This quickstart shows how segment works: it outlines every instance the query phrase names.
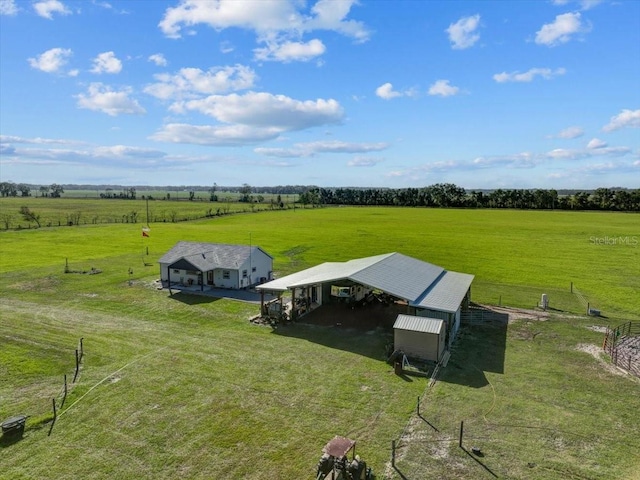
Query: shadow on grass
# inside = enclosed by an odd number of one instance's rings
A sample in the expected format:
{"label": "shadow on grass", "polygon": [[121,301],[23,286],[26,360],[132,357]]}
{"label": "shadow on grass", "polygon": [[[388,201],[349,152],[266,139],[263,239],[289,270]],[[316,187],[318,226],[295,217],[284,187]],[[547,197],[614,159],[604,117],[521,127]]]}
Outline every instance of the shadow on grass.
{"label": "shadow on grass", "polygon": [[171,294],[170,297],[171,298],[187,305],[197,305],[207,303],[212,303],[221,299],[220,297],[215,297],[206,295],[194,294],[190,294],[179,292]]}
{"label": "shadow on grass", "polygon": [[[331,327],[301,323],[292,323],[285,325],[280,325],[271,332],[277,335],[305,340],[331,348],[345,351],[368,357],[376,360],[385,361],[385,354],[384,345],[389,341],[390,337],[381,331],[374,331],[369,333],[353,329],[348,329],[341,327]],[[402,378],[406,381],[411,381],[413,380],[403,374]]]}
{"label": "shadow on grass", "polygon": [[6,448],[11,446],[17,443],[22,440],[23,436],[22,432],[15,432],[11,433],[3,433],[0,437],[0,448]]}
{"label": "shadow on grass", "polygon": [[393,468],[400,477],[403,480],[409,480],[408,477],[407,477],[399,470],[397,466],[393,466]]}
{"label": "shadow on grass", "polygon": [[[499,478],[498,477],[493,471],[477,458],[476,457],[475,455],[470,452],[464,447],[460,447],[464,452],[476,462],[485,470],[495,478]],[[481,453],[478,455],[483,456]]]}
{"label": "shadow on grass", "polygon": [[477,321],[472,320],[461,328],[451,351],[451,357],[447,366],[442,371],[439,377],[439,381],[480,388],[489,384],[484,372],[503,374],[504,370],[508,320],[508,315],[483,309],[473,309],[472,314],[478,315],[481,320]]}

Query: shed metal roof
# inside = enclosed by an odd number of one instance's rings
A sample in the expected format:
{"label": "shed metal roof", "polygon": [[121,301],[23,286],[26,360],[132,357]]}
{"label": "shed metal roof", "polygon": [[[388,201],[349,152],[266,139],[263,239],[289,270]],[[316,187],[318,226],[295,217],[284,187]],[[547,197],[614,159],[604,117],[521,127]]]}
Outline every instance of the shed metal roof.
{"label": "shed metal roof", "polygon": [[403,314],[399,314],[394,324],[393,328],[395,329],[412,331],[424,333],[435,334],[441,333],[444,327],[444,321],[440,319],[436,319],[432,318],[415,316]]}
{"label": "shed metal roof", "polygon": [[398,253],[389,253],[342,262],[329,262],[259,285],[257,289],[268,291],[283,291],[293,288],[348,279],[349,280],[373,288],[378,289],[409,302],[411,306],[451,312],[456,312],[466,293],[474,277],[470,275],[446,271],[441,267]]}
{"label": "shed metal roof", "polygon": [[255,246],[221,244],[215,243],[180,241],[159,259],[159,263],[164,264],[171,265],[183,259],[201,271],[207,271],[216,268],[236,269],[245,262],[253,255],[265,255],[270,258],[272,257],[259,247]]}

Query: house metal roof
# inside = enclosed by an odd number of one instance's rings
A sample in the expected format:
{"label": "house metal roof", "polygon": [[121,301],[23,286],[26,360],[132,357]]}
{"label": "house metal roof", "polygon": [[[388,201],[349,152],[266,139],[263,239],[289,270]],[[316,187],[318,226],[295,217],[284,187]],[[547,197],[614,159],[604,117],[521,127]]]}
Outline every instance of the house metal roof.
{"label": "house metal roof", "polygon": [[399,314],[394,324],[393,328],[395,329],[411,331],[424,333],[437,334],[441,333],[444,327],[444,321],[440,319],[436,319],[432,318],[415,316],[403,314]]}
{"label": "house metal roof", "polygon": [[342,262],[329,262],[259,285],[257,289],[268,291],[280,291],[315,284],[348,280],[376,289],[380,290],[407,301],[412,306],[455,313],[466,294],[474,277],[470,275],[446,271],[441,267],[398,253],[389,253]]}
{"label": "house metal roof", "polygon": [[180,241],[158,260],[160,264],[166,264],[170,266],[184,259],[200,271],[207,271],[216,268],[237,269],[241,265],[248,260],[250,256],[261,254],[273,258],[258,246],[220,244],[216,243],[198,242]]}

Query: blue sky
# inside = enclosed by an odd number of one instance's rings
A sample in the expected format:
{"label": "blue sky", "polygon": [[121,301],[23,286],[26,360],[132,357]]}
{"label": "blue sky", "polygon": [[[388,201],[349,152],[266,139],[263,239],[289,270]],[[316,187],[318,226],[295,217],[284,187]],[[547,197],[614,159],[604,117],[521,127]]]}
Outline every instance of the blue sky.
{"label": "blue sky", "polygon": [[45,184],[194,185],[297,185],[385,187],[417,187],[446,182],[469,188],[553,188],[640,187],[640,0],[456,1],[313,0],[136,0],[0,0],[0,181]]}

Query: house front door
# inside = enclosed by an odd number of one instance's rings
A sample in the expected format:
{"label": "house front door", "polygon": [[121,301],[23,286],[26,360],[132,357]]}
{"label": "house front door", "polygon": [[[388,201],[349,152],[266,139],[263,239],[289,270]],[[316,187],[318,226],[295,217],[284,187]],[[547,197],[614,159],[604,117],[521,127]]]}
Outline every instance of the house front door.
{"label": "house front door", "polygon": [[213,285],[214,283],[214,272],[211,270],[207,272],[207,284],[209,285]]}

